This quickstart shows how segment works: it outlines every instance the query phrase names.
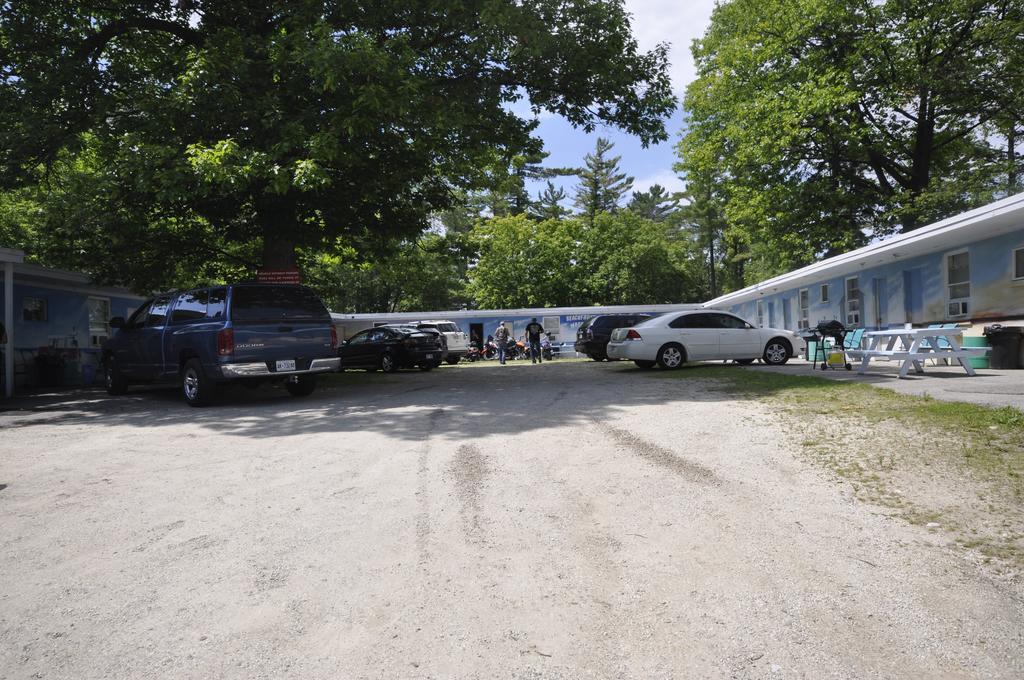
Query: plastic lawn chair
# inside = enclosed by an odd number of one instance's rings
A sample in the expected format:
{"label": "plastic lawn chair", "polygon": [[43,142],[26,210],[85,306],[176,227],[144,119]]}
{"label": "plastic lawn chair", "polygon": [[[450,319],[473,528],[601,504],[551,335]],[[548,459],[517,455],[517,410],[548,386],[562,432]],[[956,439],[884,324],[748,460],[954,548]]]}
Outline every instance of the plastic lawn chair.
{"label": "plastic lawn chair", "polygon": [[858,328],[851,333],[846,335],[844,339],[844,350],[859,349],[861,345],[863,336],[866,330],[862,328]]}

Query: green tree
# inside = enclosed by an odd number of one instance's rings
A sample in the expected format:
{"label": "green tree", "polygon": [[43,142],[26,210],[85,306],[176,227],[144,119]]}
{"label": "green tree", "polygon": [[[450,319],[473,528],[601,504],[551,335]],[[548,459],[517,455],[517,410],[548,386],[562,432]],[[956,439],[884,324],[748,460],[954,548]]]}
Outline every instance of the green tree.
{"label": "green tree", "polygon": [[627,207],[630,211],[644,218],[657,222],[664,222],[670,219],[679,207],[679,197],[668,193],[665,188],[658,184],[653,184],[647,192],[634,192],[632,197]]}
{"label": "green tree", "polygon": [[584,167],[579,173],[580,183],[577,188],[574,203],[586,220],[592,223],[600,212],[616,212],[623,197],[629,193],[634,179],[619,169],[620,156],[608,156],[615,144],[599,137],[596,142],[595,151],[585,156]]}
{"label": "green tree", "polygon": [[415,239],[389,243],[376,257],[368,257],[369,249],[350,246],[338,249],[336,253],[316,255],[305,267],[309,284],[315,288],[332,311],[352,313],[393,312],[436,310],[446,310],[465,306],[468,301],[465,295],[465,269],[466,255],[459,237],[428,232]]}
{"label": "green tree", "polygon": [[692,269],[692,255],[687,243],[674,242],[666,237],[664,224],[647,220],[627,211],[612,214],[600,213],[591,223],[581,216],[560,220],[534,221],[522,216],[484,220],[474,230],[479,256],[469,275],[469,291],[479,307],[565,306],[607,304],[642,304],[698,301],[699,292]]}
{"label": "green tree", "polygon": [[469,273],[469,292],[479,308],[533,307],[559,305],[588,304],[582,296],[582,288],[575,279],[576,267],[573,262],[574,240],[571,221],[560,220],[534,221],[523,215],[481,221],[473,233],[479,256]]}
{"label": "green tree", "polygon": [[[96,220],[65,228],[93,231],[92,239],[112,246],[85,254],[95,262],[166,257],[198,236],[227,249],[256,247],[256,262],[271,267],[292,267],[304,249],[328,250],[342,238],[377,233],[385,237],[412,238],[434,214],[451,206],[454,189],[483,187],[481,170],[495,153],[530,158],[541,149],[531,134],[537,122],[510,112],[508,105],[526,96],[534,110],[545,109],[590,132],[599,121],[615,125],[649,142],[666,139],[663,121],[675,106],[667,74],[666,46],[642,53],[630,33],[630,20],[621,0],[530,0],[515,3],[496,0],[342,3],[308,0],[265,0],[240,4],[223,0],[146,0],[130,3],[20,1],[1,5],[0,20],[0,186],[13,187],[44,183],[50,166],[62,156],[73,158],[86,151],[98,160],[103,187],[80,186],[77,201],[125,215],[126,220]],[[136,227],[127,223],[128,211],[147,219]],[[110,248],[126,241],[131,247],[117,253]],[[114,279],[133,276],[131,266]],[[161,253],[139,252],[160,245]]]}
{"label": "green tree", "polygon": [[692,302],[698,301],[700,291],[694,287],[686,261],[687,248],[673,243],[666,238],[664,225],[641,217],[627,210],[616,213],[601,213],[590,223],[578,219],[577,246],[574,258],[580,273],[579,279],[587,291],[592,304],[650,304]]}
{"label": "green tree", "polygon": [[722,178],[729,198],[724,210],[731,225],[746,232],[746,242],[759,249],[768,270],[788,267],[863,244],[871,237],[918,226],[988,200],[1002,192],[1016,162],[1006,163],[1006,135],[997,133],[999,120],[1020,119],[1024,94],[1022,59],[1024,5],[1018,2],[891,0],[880,2],[833,0],[733,0],[717,5],[709,29],[693,48],[699,76],[688,88],[685,103],[689,116],[687,132],[679,147],[684,171]]}
{"label": "green tree", "polygon": [[536,219],[543,221],[551,219],[558,220],[568,215],[571,211],[561,205],[567,195],[563,188],[557,187],[548,179],[545,189],[538,194],[538,198],[530,207],[529,214]]}

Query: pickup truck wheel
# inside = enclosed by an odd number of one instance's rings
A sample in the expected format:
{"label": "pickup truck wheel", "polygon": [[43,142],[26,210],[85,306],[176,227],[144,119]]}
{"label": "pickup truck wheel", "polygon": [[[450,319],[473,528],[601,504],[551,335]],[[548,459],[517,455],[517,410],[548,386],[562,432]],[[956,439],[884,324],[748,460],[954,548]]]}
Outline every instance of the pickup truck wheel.
{"label": "pickup truck wheel", "polygon": [[297,397],[309,396],[315,389],[317,380],[315,375],[302,375],[289,377],[285,382],[285,386],[290,395]]}
{"label": "pickup truck wheel", "polygon": [[181,374],[182,392],[188,405],[195,407],[209,405],[215,398],[217,385],[206,376],[198,359],[189,359],[182,369]]}
{"label": "pickup truck wheel", "polygon": [[128,389],[128,382],[117,365],[116,361],[113,357],[109,357],[105,365],[105,382],[106,390],[109,395],[116,396],[122,395],[126,393]]}
{"label": "pickup truck wheel", "polygon": [[386,351],[381,357],[380,362],[380,367],[383,372],[388,373],[395,373],[398,369],[398,365],[390,351]]}
{"label": "pickup truck wheel", "polygon": [[454,365],[458,364],[461,358],[461,357],[457,356],[455,357],[450,357],[445,361],[450,365]]}

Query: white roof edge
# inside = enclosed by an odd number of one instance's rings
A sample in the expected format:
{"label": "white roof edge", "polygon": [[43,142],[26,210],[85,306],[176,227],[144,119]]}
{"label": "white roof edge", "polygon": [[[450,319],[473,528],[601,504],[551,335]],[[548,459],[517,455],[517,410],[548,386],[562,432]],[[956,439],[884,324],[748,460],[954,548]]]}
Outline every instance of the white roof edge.
{"label": "white roof edge", "polygon": [[23,262],[25,254],[24,251],[17,249],[0,247],[0,262],[9,262],[19,264]]}
{"label": "white roof edge", "polygon": [[1024,192],[994,202],[876,243],[870,244],[849,252],[834,256],[713,299],[702,304],[707,308],[729,303],[735,303],[745,300],[766,288],[775,288],[792,281],[816,274],[820,275],[830,270],[856,263],[858,260],[890,251],[941,234],[953,232],[978,224],[992,218],[1019,211],[1024,218]]}
{"label": "white roof edge", "polygon": [[15,274],[28,279],[32,282],[44,287],[54,287],[52,283],[59,287],[73,285],[88,293],[128,298],[145,299],[145,297],[137,294],[126,288],[115,286],[110,286],[94,283],[90,276],[83,273],[46,267],[34,264],[21,262],[15,265]]}

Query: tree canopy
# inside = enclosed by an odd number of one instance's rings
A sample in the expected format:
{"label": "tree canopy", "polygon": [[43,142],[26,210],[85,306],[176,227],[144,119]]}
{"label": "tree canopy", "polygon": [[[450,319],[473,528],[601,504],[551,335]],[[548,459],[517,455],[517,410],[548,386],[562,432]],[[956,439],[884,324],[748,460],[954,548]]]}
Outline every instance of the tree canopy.
{"label": "tree canopy", "polygon": [[689,118],[687,133],[679,146],[682,171],[718,186],[729,223],[778,270],[861,245],[871,237],[914,228],[1019,189],[1020,160],[1015,148],[1024,112],[1024,4],[1002,0],[856,0],[733,0],[717,5],[707,32],[693,47],[699,77],[688,87],[685,103]]}
{"label": "tree canopy", "polygon": [[[331,251],[341,238],[364,239],[411,238],[427,226],[430,215],[451,207],[459,190],[484,185],[483,169],[496,157],[523,157],[525,169],[540,151],[532,117],[514,114],[510,105],[525,99],[535,113],[545,109],[590,132],[598,122],[618,126],[647,143],[667,139],[663,119],[676,107],[667,75],[667,46],[640,52],[621,0],[435,0],[338,3],[312,0],[266,0],[240,4],[226,0],[145,0],[129,3],[21,0],[1,5],[0,28],[0,188],[42,187],[44,204],[57,191],[67,205],[90,205],[79,222],[61,224],[81,262],[117,261],[121,266],[101,272],[108,279],[142,287],[178,283],[136,263],[196,254],[193,265],[210,257],[210,249],[228,253],[241,266],[292,267],[300,250]],[[75,182],[56,184],[52,169],[59,164]]]}
{"label": "tree canopy", "polygon": [[474,267],[470,269],[468,291],[479,307],[582,306],[600,304],[643,304],[697,301],[702,291],[694,285],[693,257],[689,240],[669,240],[662,224],[641,217],[629,211],[600,213],[591,221],[585,214],[564,219],[530,220],[524,215],[482,221],[471,234],[479,255]]}

